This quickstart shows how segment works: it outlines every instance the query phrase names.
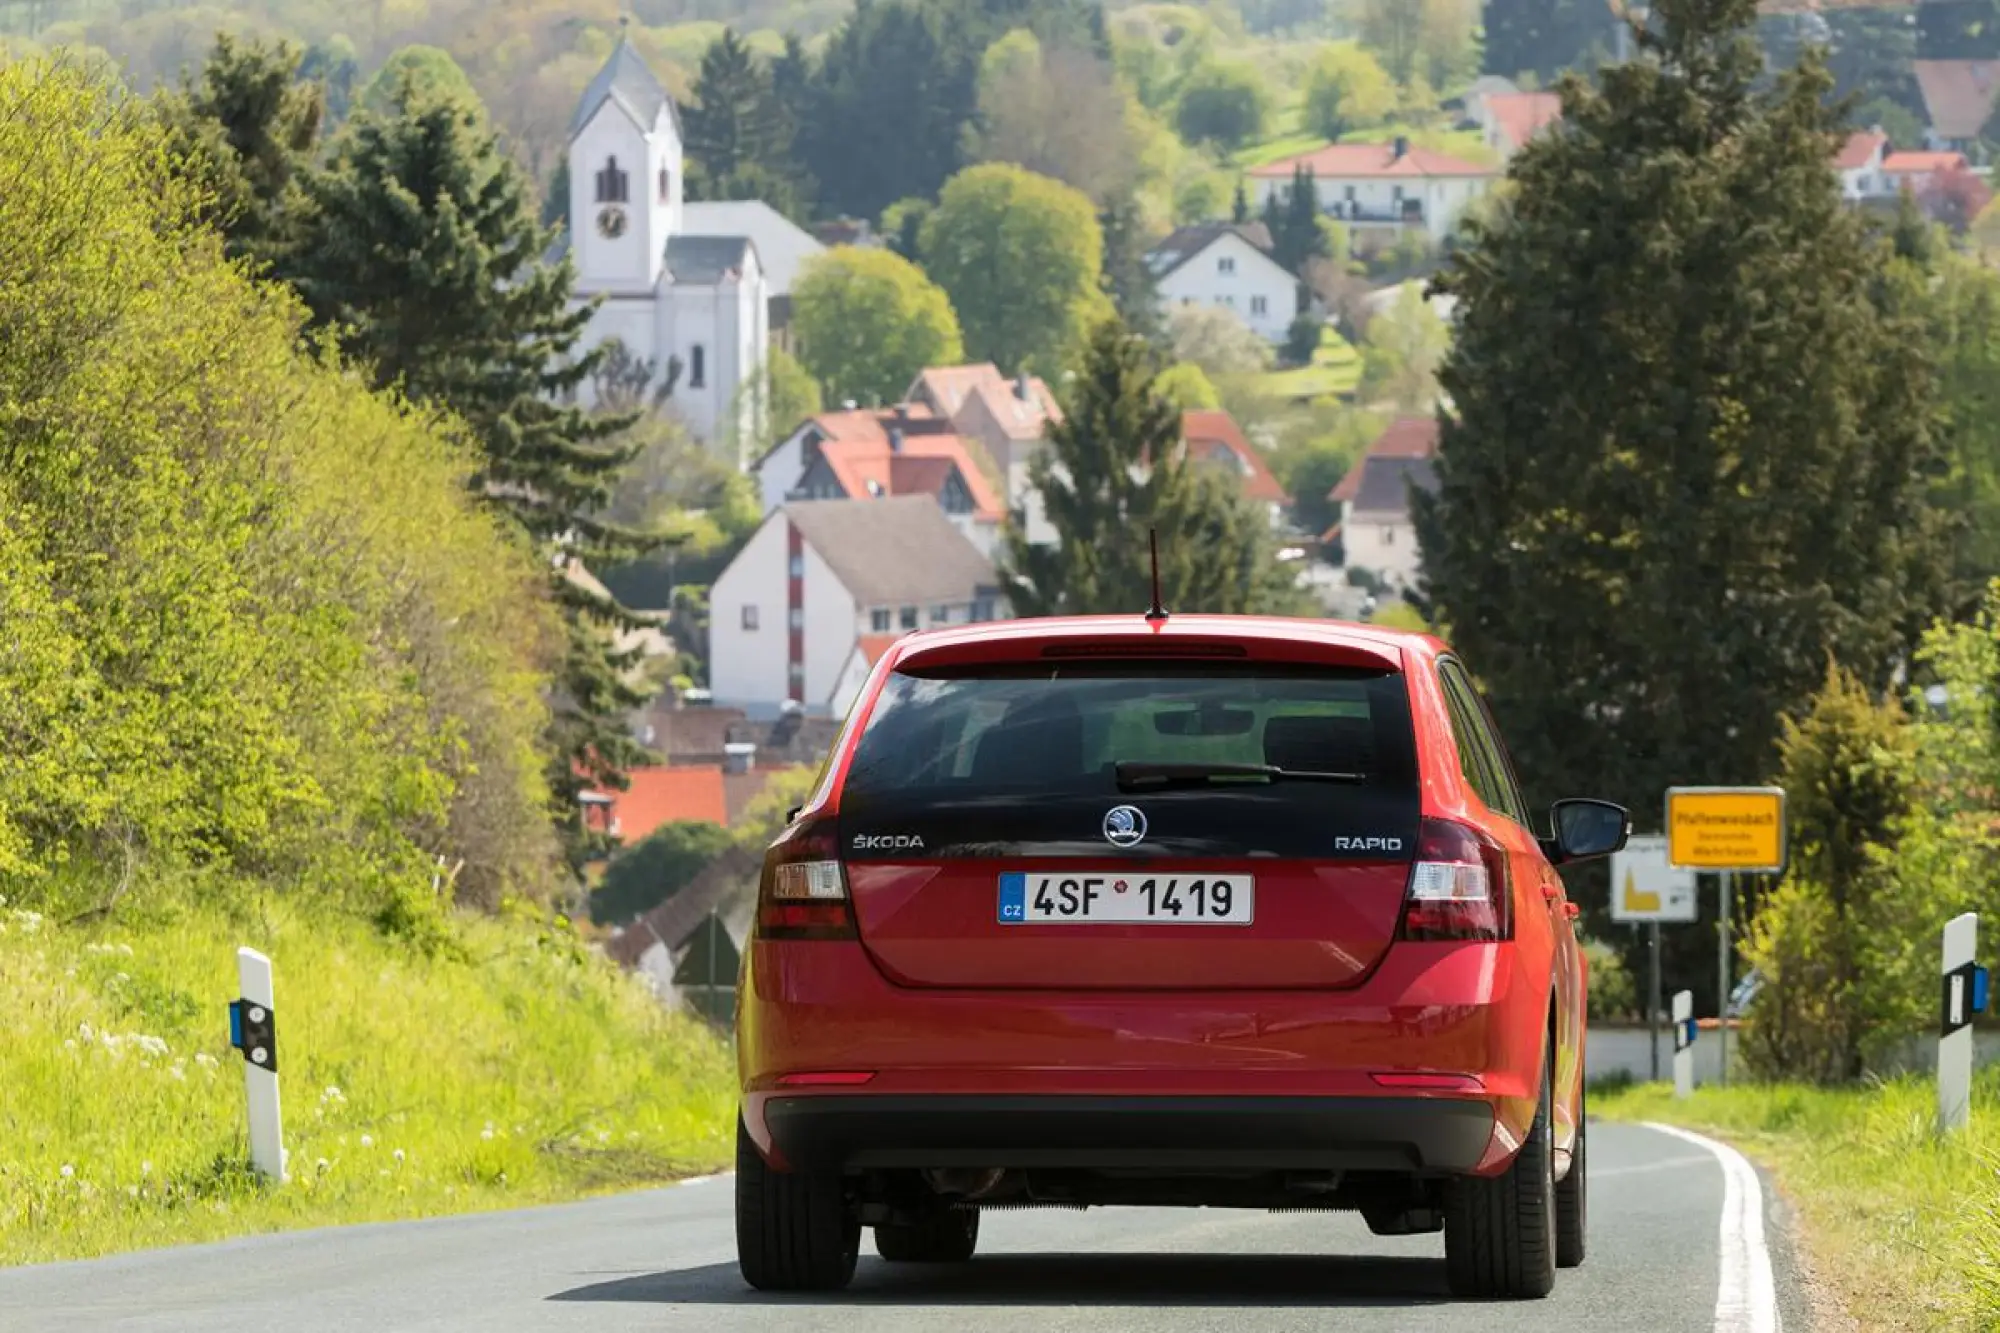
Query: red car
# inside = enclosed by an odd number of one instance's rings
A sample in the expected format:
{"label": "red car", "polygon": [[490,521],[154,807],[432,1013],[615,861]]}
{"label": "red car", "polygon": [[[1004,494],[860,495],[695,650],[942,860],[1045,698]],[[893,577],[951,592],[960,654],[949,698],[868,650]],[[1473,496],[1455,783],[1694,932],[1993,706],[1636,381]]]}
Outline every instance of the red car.
{"label": "red car", "polygon": [[1376,1234],[1442,1233],[1450,1288],[1467,1297],[1541,1297],[1585,1252],[1584,963],[1558,867],[1618,850],[1631,826],[1621,807],[1586,799],[1556,803],[1548,836],[1536,835],[1505,750],[1464,665],[1436,638],[1335,622],[1161,615],[990,622],[905,637],[876,666],[809,799],[769,849],[737,997],[741,1110],[735,1187],[739,1268],[763,1290],[839,1289],[852,1279],[863,1226],[886,1261],[949,1263],[971,1259],[982,1208],[1124,1205],[1357,1210]]}

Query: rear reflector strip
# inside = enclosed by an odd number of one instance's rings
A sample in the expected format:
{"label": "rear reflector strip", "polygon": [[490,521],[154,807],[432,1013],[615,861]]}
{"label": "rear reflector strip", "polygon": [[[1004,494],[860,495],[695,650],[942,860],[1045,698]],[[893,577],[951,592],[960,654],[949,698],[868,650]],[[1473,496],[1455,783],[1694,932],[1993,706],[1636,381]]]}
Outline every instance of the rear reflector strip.
{"label": "rear reflector strip", "polygon": [[1187,642],[1129,639],[1104,642],[1052,644],[1042,649],[1043,658],[1243,658],[1248,655],[1246,648],[1239,644]]}
{"label": "rear reflector strip", "polygon": [[777,1084],[782,1087],[812,1087],[857,1086],[870,1082],[875,1076],[874,1072],[852,1071],[837,1071],[833,1072],[814,1072],[785,1074],[778,1077]]}
{"label": "rear reflector strip", "polygon": [[1404,1073],[1374,1073],[1370,1076],[1380,1087],[1410,1090],[1479,1092],[1484,1090],[1483,1081],[1474,1076],[1455,1074]]}

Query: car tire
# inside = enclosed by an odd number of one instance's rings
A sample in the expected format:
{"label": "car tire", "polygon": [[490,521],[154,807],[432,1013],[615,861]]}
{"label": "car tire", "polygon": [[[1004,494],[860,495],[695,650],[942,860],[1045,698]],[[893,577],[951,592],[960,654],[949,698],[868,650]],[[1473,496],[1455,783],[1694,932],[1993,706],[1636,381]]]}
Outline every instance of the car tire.
{"label": "car tire", "polygon": [[956,1264],[970,1261],[976,1249],[980,1214],[976,1209],[943,1210],[918,1222],[901,1224],[887,1223],[877,1224],[874,1229],[876,1250],[884,1261],[903,1263]]}
{"label": "car tire", "polygon": [[1584,1092],[1579,1088],[1575,1132],[1570,1170],[1556,1185],[1556,1263],[1558,1268],[1577,1268],[1586,1258],[1587,1183],[1586,1109]]}
{"label": "car tire", "polygon": [[1505,1172],[1493,1178],[1463,1177],[1449,1182],[1446,1194],[1445,1243],[1448,1286],[1456,1297],[1488,1299],[1533,1299],[1547,1296],[1553,1288],[1556,1265],[1556,1198],[1551,1110],[1554,1089],[1545,1066],[1541,1097],[1528,1135]]}
{"label": "car tire", "polygon": [[845,1288],[852,1279],[858,1259],[860,1222],[847,1200],[837,1172],[780,1172],[768,1166],[739,1118],[736,1156],[735,1215],[739,1270],[749,1286],[766,1291],[830,1291]]}

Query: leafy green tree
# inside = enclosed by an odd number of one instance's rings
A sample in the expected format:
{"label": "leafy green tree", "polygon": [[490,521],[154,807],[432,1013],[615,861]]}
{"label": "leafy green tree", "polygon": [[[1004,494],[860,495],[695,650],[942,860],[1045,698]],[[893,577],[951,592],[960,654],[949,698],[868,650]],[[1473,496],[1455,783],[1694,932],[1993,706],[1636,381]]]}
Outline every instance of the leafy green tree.
{"label": "leafy green tree", "polygon": [[702,820],[676,820],[660,826],[640,841],[617,852],[606,866],[601,880],[590,896],[589,907],[592,920],[603,925],[622,924],[643,915],[678,893],[733,844],[730,832],[721,825]]}
{"label": "leafy green tree", "polygon": [[1183,84],[1175,109],[1175,125],[1182,137],[1193,143],[1208,143],[1231,152],[1261,137],[1270,113],[1263,75],[1247,63],[1209,60],[1196,69]]}
{"label": "leafy green tree", "polygon": [[1032,545],[1019,530],[1008,530],[1002,580],[1015,613],[1028,616],[1143,611],[1150,601],[1149,527],[1158,531],[1162,597],[1170,611],[1229,613],[1292,609],[1297,604],[1289,572],[1274,559],[1268,520],[1241,497],[1238,480],[1218,468],[1189,463],[1184,456],[1181,408],[1160,392],[1155,357],[1145,343],[1111,319],[1098,326],[1048,447],[1031,462],[1031,480],[1060,539],[1052,545]]}
{"label": "leafy green tree", "polygon": [[[1541,798],[1590,791],[1647,811],[1669,785],[1755,781],[1770,771],[1781,717],[1814,694],[1830,654],[1880,691],[1944,601],[1950,534],[1930,499],[1941,452],[1931,433],[1933,382],[1916,317],[1877,303],[1885,252],[1841,201],[1826,163],[1845,128],[1823,101],[1829,78],[1814,56],[1766,84],[1761,53],[1749,35],[1755,0],[1657,0],[1642,59],[1563,85],[1565,134],[1537,139],[1512,162],[1518,193],[1491,226],[1477,226],[1438,286],[1458,298],[1454,342],[1440,378],[1453,406],[1443,418],[1436,494],[1414,497],[1429,594],[1483,679],[1524,777]],[[1669,952],[1697,976],[1693,935]]]}
{"label": "leafy green tree", "polygon": [[1424,296],[1420,283],[1404,283],[1393,304],[1370,319],[1362,351],[1364,368],[1358,394],[1367,404],[1388,406],[1403,414],[1428,413],[1437,403],[1437,374],[1450,344],[1449,331]]}
{"label": "leafy green tree", "polygon": [[224,234],[226,251],[234,258],[264,262],[283,243],[293,182],[316,150],[324,107],[320,89],[297,78],[299,51],[287,44],[240,43],[226,34],[221,35],[197,78],[185,78],[180,89],[161,94],[156,103],[173,154],[209,199],[202,219]]}
{"label": "leafy green tree", "polygon": [[799,211],[800,203],[787,171],[791,154],[787,116],[769,72],[733,28],[726,28],[703,54],[692,101],[681,113],[689,164],[686,186],[697,199],[759,199],[790,215]]}
{"label": "leafy green tree", "polygon": [[928,271],[948,295],[964,330],[965,352],[975,360],[992,360],[1009,373],[1024,370],[1056,373],[1084,340],[1084,331],[1110,304],[1099,289],[1104,244],[1090,199],[1069,186],[1008,164],[986,164],[965,169],[945,186],[938,207],[925,222],[921,246]]}
{"label": "leafy green tree", "polygon": [[1352,131],[1382,124],[1394,114],[1398,100],[1394,80],[1370,52],[1352,41],[1330,44],[1315,61],[1307,81],[1305,123],[1310,130],[1335,141]]}
{"label": "leafy green tree", "polygon": [[1074,186],[1101,206],[1132,193],[1141,169],[1139,147],[1127,122],[1127,94],[1119,87],[1109,63],[1088,52],[1062,47],[1045,48],[1029,30],[1017,29],[993,44],[982,58],[979,75],[977,120],[970,132],[969,155],[977,161],[1010,162]]}
{"label": "leafy green tree", "polygon": [[826,398],[878,404],[897,400],[924,367],[962,361],[964,352],[958,319],[948,296],[913,264],[892,251],[838,246],[807,262],[793,290],[793,322],[801,364],[818,382]]}
{"label": "leafy green tree", "polygon": [[[588,413],[561,400],[600,372],[606,351],[578,346],[591,310],[572,306],[573,268],[542,262],[553,235],[537,223],[532,187],[489,130],[477,105],[452,94],[433,99],[413,89],[397,116],[359,112],[343,134],[332,161],[303,178],[309,205],[299,242],[280,266],[312,312],[381,387],[395,386],[416,402],[448,410],[462,420],[482,459],[475,485],[507,510],[534,542],[590,564],[628,561],[653,543],[599,521],[632,450],[615,442],[632,416]],[[568,612],[570,632],[551,737],[551,786],[567,811],[587,781],[617,782],[622,769],[643,755],[621,721],[642,699],[626,676],[637,660],[612,646],[616,635],[644,624],[614,600],[598,595],[556,572],[551,585]]]}
{"label": "leafy green tree", "polygon": [[380,117],[392,115],[408,107],[449,100],[478,105],[478,96],[466,74],[449,52],[434,46],[411,45],[395,51],[363,88],[357,99],[358,108]]}
{"label": "leafy green tree", "polygon": [[1957,568],[1959,588],[1979,590],[2000,574],[2000,277],[1983,264],[1945,253],[1922,227],[1914,233],[1927,254],[1937,254],[1934,274],[1926,273],[1923,280],[1934,289],[1928,305],[1935,355],[1940,430],[1952,453],[1954,469],[1944,498],[1965,515]]}
{"label": "leafy green tree", "polygon": [[1176,362],[1168,366],[1159,373],[1154,382],[1154,392],[1184,411],[1216,409],[1222,407],[1222,400],[1216,388],[1200,365],[1190,362]]}

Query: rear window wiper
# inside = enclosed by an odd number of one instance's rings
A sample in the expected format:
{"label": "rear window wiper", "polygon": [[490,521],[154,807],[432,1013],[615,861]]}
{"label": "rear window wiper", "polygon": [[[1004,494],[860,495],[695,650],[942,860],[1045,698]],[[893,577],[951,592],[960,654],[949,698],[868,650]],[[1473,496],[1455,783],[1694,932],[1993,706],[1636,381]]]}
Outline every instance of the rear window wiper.
{"label": "rear window wiper", "polygon": [[1249,781],[1275,782],[1294,781],[1353,784],[1365,783],[1367,775],[1360,773],[1289,769],[1267,764],[1219,763],[1155,763],[1126,761],[1114,764],[1115,780],[1122,791]]}

